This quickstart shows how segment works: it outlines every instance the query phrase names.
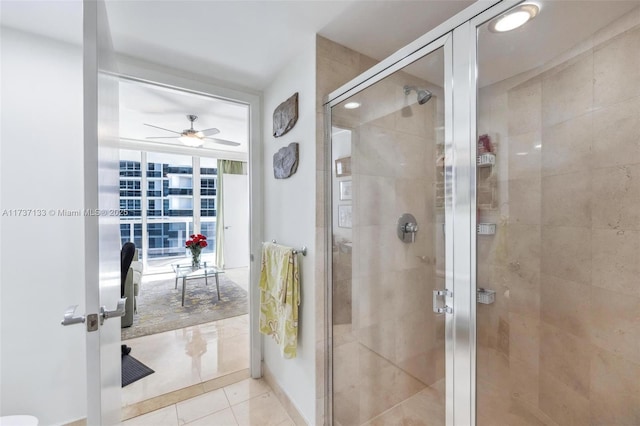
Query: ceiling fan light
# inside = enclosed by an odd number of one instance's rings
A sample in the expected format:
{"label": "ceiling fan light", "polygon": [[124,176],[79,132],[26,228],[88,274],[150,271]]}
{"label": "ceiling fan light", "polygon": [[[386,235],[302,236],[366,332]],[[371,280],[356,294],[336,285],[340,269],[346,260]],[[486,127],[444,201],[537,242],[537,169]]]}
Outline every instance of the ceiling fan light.
{"label": "ceiling fan light", "polygon": [[180,137],[179,136],[179,141],[185,145],[187,146],[194,147],[198,147],[202,146],[204,142],[198,137],[194,135],[195,136],[190,136],[184,135]]}

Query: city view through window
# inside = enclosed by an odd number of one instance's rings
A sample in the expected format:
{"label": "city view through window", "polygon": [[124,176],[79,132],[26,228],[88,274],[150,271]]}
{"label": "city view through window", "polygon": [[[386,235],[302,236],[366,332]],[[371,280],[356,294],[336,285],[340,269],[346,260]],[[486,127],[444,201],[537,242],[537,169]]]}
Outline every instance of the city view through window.
{"label": "city view through window", "polygon": [[[186,262],[189,255],[184,245],[190,234],[199,233],[207,236],[209,244],[202,252],[202,259],[213,262],[216,236],[216,214],[217,160],[210,158],[152,152],[129,150],[120,150],[120,226],[121,244],[132,240],[138,249],[139,256],[150,273],[169,271],[171,263]],[[200,208],[193,209],[199,204]]]}

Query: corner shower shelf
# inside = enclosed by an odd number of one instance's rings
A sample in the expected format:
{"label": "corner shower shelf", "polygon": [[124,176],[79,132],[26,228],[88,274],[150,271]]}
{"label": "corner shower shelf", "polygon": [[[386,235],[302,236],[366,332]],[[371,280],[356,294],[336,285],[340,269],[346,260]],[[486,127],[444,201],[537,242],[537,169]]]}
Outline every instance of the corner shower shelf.
{"label": "corner shower shelf", "polygon": [[477,302],[483,304],[490,304],[494,303],[495,299],[495,291],[482,288],[478,288],[477,291]]}
{"label": "corner shower shelf", "polygon": [[495,235],[496,231],[496,224],[492,223],[479,223],[477,226],[477,231],[478,235]]}
{"label": "corner shower shelf", "polygon": [[497,194],[498,182],[497,173],[498,167],[497,160],[498,144],[495,142],[496,138],[492,137],[492,152],[483,152],[477,156],[477,206],[479,210],[496,210],[498,207],[498,192]]}
{"label": "corner shower shelf", "polygon": [[495,165],[496,163],[496,158],[495,154],[491,153],[482,153],[484,154],[480,154],[477,158],[477,166],[480,167],[490,167]]}
{"label": "corner shower shelf", "polygon": [[[495,235],[496,229],[496,224],[490,223],[479,223],[477,226],[477,234],[480,235]],[[444,235],[446,232],[446,224],[442,222],[442,231]]]}

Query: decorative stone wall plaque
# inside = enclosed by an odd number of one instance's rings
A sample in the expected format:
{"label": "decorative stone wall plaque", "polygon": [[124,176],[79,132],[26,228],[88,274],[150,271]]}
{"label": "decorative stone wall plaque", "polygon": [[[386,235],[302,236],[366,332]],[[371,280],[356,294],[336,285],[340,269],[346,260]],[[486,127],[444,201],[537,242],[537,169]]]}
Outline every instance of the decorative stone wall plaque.
{"label": "decorative stone wall plaque", "polygon": [[286,179],[296,173],[298,164],[299,154],[299,144],[294,142],[285,147],[282,148],[274,154],[273,159],[274,175],[276,179]]}
{"label": "decorative stone wall plaque", "polygon": [[273,136],[277,138],[284,135],[294,127],[298,118],[298,92],[297,92],[281,104],[274,110],[273,117]]}

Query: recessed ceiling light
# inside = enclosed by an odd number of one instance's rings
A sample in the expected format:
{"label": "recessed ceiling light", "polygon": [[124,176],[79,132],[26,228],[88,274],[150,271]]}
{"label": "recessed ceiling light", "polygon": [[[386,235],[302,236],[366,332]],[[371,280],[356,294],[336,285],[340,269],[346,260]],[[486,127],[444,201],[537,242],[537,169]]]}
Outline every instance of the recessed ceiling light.
{"label": "recessed ceiling light", "polygon": [[362,105],[358,102],[349,102],[344,105],[344,108],[349,109],[355,109],[361,106]]}
{"label": "recessed ceiling light", "polygon": [[492,20],[489,25],[489,30],[493,32],[505,32],[513,30],[520,27],[537,15],[539,11],[539,7],[534,4],[524,4],[510,10],[504,14],[497,17]]}

